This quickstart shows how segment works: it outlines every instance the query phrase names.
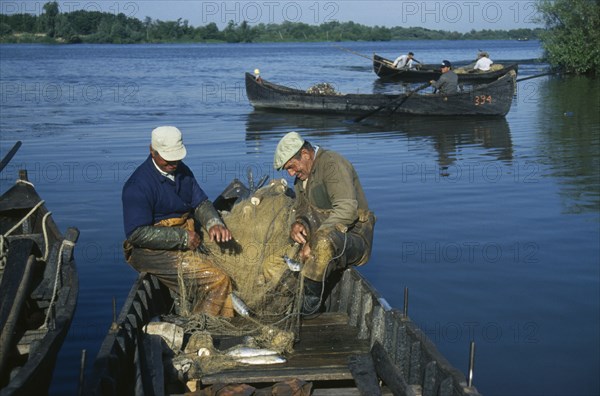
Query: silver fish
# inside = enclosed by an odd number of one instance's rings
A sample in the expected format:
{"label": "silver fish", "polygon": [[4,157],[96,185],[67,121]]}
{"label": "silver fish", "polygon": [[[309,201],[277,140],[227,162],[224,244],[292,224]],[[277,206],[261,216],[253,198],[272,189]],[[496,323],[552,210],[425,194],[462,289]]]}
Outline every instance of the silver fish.
{"label": "silver fish", "polygon": [[302,268],[302,263],[296,260],[292,259],[286,255],[284,255],[283,258],[285,262],[288,266],[291,271],[294,272],[299,272]]}
{"label": "silver fish", "polygon": [[285,363],[286,359],[279,355],[267,355],[265,356],[259,356],[239,358],[236,359],[237,362],[253,365],[259,365],[278,364]]}
{"label": "silver fish", "polygon": [[261,356],[276,355],[279,353],[273,350],[267,349],[256,348],[244,346],[236,346],[226,351],[226,355],[237,358],[241,358]]}
{"label": "silver fish", "polygon": [[238,297],[233,291],[230,296],[231,296],[233,308],[238,314],[244,317],[249,317],[250,313],[249,309],[242,299]]}

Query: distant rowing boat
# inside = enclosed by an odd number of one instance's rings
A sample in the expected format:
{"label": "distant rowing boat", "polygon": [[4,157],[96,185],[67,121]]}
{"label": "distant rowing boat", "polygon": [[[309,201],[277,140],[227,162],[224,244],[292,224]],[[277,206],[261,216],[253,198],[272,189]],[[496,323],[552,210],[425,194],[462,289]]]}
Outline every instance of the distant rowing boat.
{"label": "distant rowing boat", "polygon": [[28,181],[26,172],[21,170],[18,182],[0,197],[0,238],[7,249],[0,266],[0,322],[1,326],[0,351],[0,395],[33,395],[46,394],[50,384],[57,355],[70,326],[76,306],[79,284],[73,254],[74,245],[80,233],[76,228],[69,228],[63,237],[33,185]]}
{"label": "distant rowing boat", "polygon": [[470,90],[446,95],[428,93],[419,94],[327,94],[309,93],[305,91],[272,83],[263,79],[257,81],[251,73],[246,73],[245,78],[247,96],[251,104],[257,109],[265,109],[303,112],[349,114],[360,115],[381,108],[377,115],[389,116],[395,115],[456,116],[502,116],[507,114],[510,109],[515,89],[516,73],[512,71],[505,74],[491,83],[471,87]]}
{"label": "distant rowing boat", "polygon": [[[436,80],[441,76],[440,65],[423,64],[417,69],[398,69],[392,66],[393,61],[375,54],[373,56],[373,68],[378,77],[383,79],[408,82],[426,82],[432,80]],[[459,83],[466,83],[479,84],[492,82],[510,71],[518,71],[518,63],[510,63],[499,67],[496,64],[491,71],[483,72],[468,72],[460,67],[455,69],[459,79]]]}

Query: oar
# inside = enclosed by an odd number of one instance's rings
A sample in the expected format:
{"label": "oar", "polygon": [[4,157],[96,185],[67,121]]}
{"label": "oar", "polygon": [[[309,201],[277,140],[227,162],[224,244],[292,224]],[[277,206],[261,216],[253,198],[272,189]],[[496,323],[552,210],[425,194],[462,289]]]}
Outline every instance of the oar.
{"label": "oar", "polygon": [[516,82],[519,82],[527,80],[545,76],[563,73],[563,74],[567,74],[569,73],[564,73],[560,71],[554,71],[550,72],[542,73],[541,74],[525,77],[516,80]]}
{"label": "oar", "polygon": [[375,60],[373,57],[363,54],[357,52],[337,45],[331,45],[333,46],[344,51],[351,53],[358,56],[363,57],[370,60],[393,68],[393,62],[392,62],[385,60],[381,61],[379,60]]}
{"label": "oar", "polygon": [[385,108],[387,108],[393,105],[395,106],[393,111],[400,107],[410,96],[419,91],[430,86],[430,82],[428,82],[410,91],[404,96],[393,101],[389,103],[379,107],[355,119],[354,122],[358,123],[359,122],[368,117],[369,117]]}
{"label": "oar", "polygon": [[0,171],[2,171],[11,160],[20,147],[22,143],[21,141],[17,141],[12,148],[4,157],[0,162]]}

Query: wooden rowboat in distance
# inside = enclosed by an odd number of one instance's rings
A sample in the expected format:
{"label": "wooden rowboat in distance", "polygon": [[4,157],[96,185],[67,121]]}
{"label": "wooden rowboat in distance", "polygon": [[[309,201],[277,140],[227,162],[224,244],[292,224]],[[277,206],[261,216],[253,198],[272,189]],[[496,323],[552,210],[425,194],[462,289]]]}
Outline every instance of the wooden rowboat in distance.
{"label": "wooden rowboat in distance", "polygon": [[75,311],[79,285],[73,254],[74,246],[79,234],[77,229],[69,228],[63,237],[33,185],[28,181],[26,172],[21,170],[18,182],[0,197],[0,237],[5,248],[0,267],[0,322],[1,326],[0,349],[0,395],[38,395],[47,393],[51,380],[57,355],[67,334]]}
{"label": "wooden rowboat in distance", "polygon": [[[409,83],[421,82],[425,82],[438,79],[441,75],[439,64],[423,64],[417,69],[398,69],[392,66],[394,62],[376,54],[373,54],[373,69],[375,73],[379,78],[391,81],[401,81]],[[511,71],[518,72],[518,63],[508,63],[503,65],[493,65],[492,70],[485,72],[469,72],[460,67],[455,67],[454,70],[458,76],[459,83],[476,84],[484,84],[492,82],[502,76]]]}
{"label": "wooden rowboat in distance", "polygon": [[257,81],[251,73],[246,73],[245,78],[247,96],[251,104],[257,109],[264,109],[314,113],[331,113],[353,115],[361,115],[380,109],[377,114],[381,116],[399,115],[448,116],[503,116],[507,114],[511,106],[516,84],[516,73],[512,70],[489,84],[471,86],[469,90],[447,95],[430,93],[380,94],[329,94],[309,93],[305,91],[272,83],[263,79]]}

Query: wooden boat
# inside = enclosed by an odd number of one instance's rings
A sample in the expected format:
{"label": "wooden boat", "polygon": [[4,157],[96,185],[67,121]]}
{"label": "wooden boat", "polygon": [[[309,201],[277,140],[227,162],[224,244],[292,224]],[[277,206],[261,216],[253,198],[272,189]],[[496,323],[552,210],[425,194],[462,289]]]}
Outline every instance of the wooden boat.
{"label": "wooden boat", "polygon": [[[172,370],[162,365],[171,357],[162,349],[160,336],[145,334],[144,326],[158,317],[177,317],[180,308],[179,297],[152,275],[142,272],[131,289],[122,309],[103,342],[94,364],[92,376],[86,381],[85,395],[151,395],[214,390],[225,385],[245,384],[263,392],[279,384],[297,381],[309,386],[312,395],[379,395],[383,394],[408,395],[478,395],[476,388],[469,386],[464,376],[443,357],[428,338],[408,317],[406,313],[390,307],[386,301],[353,267],[344,271],[331,274],[338,279],[333,288],[325,293],[325,312],[310,320],[302,319],[295,315],[292,321],[298,324],[297,340],[285,363],[270,365],[263,364],[222,368],[212,372],[196,372],[190,385],[190,378],[177,374],[178,384],[173,382]],[[240,342],[240,337],[225,335],[211,331],[213,347],[224,350]],[[220,196],[230,202],[246,195],[247,188],[236,179]],[[246,320],[240,316],[230,319],[234,324],[236,319]]]}
{"label": "wooden boat", "polygon": [[47,394],[57,355],[70,326],[76,306],[79,284],[73,254],[74,245],[80,233],[76,228],[69,228],[63,237],[34,187],[28,180],[26,171],[20,171],[20,177],[16,184],[0,197],[0,234],[5,248],[0,273],[0,320],[1,327],[0,352],[0,395],[20,395]]}
{"label": "wooden boat", "polygon": [[[440,65],[424,64],[417,69],[397,69],[393,66],[393,61],[375,54],[373,56],[373,68],[378,77],[383,79],[408,82],[425,82],[438,79],[441,74]],[[479,84],[492,82],[510,71],[518,71],[518,63],[508,63],[503,65],[497,64],[492,70],[485,72],[469,72],[463,68],[459,67],[454,69],[458,76],[459,83]]]}
{"label": "wooden boat", "polygon": [[471,90],[445,95],[431,93],[380,94],[314,94],[301,90],[278,85],[265,80],[257,81],[250,73],[246,73],[245,79],[247,96],[251,104],[257,109],[264,109],[307,112],[349,114],[360,115],[380,109],[377,114],[386,115],[465,116],[463,115],[500,116],[506,115],[510,109],[516,85],[516,73],[511,71],[489,84],[473,86]]}
{"label": "wooden boat", "polygon": [[[294,379],[311,382],[314,395],[376,395],[380,394],[411,395],[478,395],[476,388],[468,386],[464,375],[448,363],[422,331],[403,313],[391,307],[355,269],[347,269],[326,301],[327,311],[316,318],[301,322],[300,340],[294,347],[294,351],[283,365],[243,366],[204,376],[195,384],[200,388],[218,384],[235,384],[243,383],[259,387]],[[153,275],[142,273],[134,284],[116,321],[108,332],[95,361],[93,375],[86,383],[86,395],[146,394],[166,395],[161,347],[143,333],[142,328],[153,317],[171,312],[176,297]],[[215,344],[226,345],[227,339],[215,339]],[[385,385],[380,387],[379,380]]]}

